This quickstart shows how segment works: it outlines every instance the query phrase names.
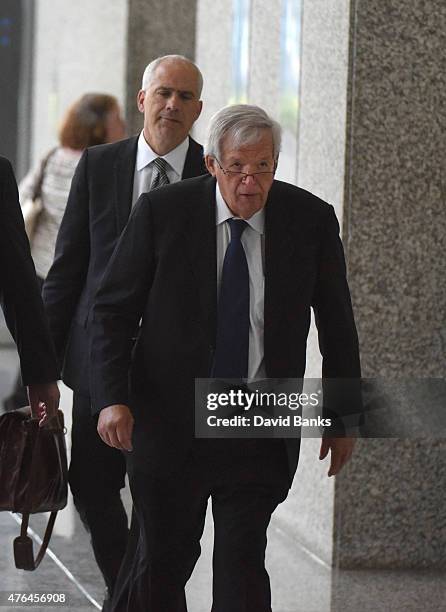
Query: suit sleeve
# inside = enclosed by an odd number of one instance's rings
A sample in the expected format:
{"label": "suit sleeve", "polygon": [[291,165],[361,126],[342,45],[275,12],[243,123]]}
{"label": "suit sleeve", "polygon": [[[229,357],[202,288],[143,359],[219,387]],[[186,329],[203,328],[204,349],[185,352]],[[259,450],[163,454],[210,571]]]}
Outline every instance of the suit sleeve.
{"label": "suit sleeve", "polygon": [[87,274],[90,256],[89,207],[88,166],[88,150],[86,150],[80,160],[73,177],[67,204],[58,234],[55,249],[55,257],[44,284],[43,291],[43,297],[52,335],[60,363],[62,363],[71,325],[85,281]]}
{"label": "suit sleeve", "polygon": [[0,285],[2,293],[2,304],[7,325],[16,343],[20,359],[21,372],[24,384],[45,383],[57,380],[59,376],[54,349],[51,339],[37,280],[34,265],[31,257],[29,243],[26,235],[18,197],[17,187],[11,166],[6,160],[1,160],[0,171],[1,178],[0,193],[1,208],[0,212],[2,236],[0,243]]}
{"label": "suit sleeve", "polygon": [[150,215],[150,204],[147,194],[143,194],[139,199],[113,254],[97,292],[94,303],[90,328],[90,351],[92,399],[92,410],[93,414],[112,404],[128,404],[128,381],[134,337],[138,328],[149,294],[155,266],[155,258],[153,252],[153,230]]}
{"label": "suit sleeve", "polygon": [[358,338],[354,319],[350,293],[347,281],[343,247],[339,235],[339,225],[333,207],[329,206],[326,213],[320,249],[318,273],[313,305],[319,340],[319,345],[322,357],[322,368],[324,399],[324,417],[332,419],[332,433],[341,435],[347,428],[359,426],[362,422],[361,374]]}

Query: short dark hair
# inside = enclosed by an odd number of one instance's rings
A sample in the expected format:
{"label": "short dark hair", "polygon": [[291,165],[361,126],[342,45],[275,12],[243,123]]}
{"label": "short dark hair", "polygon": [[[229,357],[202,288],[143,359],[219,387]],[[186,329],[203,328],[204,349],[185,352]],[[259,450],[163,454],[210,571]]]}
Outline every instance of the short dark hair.
{"label": "short dark hair", "polygon": [[118,107],[118,102],[115,97],[107,94],[87,93],[75,102],[68,110],[63,120],[59,133],[60,144],[65,147],[78,150],[82,150],[90,146],[106,143],[106,121],[108,113]]}

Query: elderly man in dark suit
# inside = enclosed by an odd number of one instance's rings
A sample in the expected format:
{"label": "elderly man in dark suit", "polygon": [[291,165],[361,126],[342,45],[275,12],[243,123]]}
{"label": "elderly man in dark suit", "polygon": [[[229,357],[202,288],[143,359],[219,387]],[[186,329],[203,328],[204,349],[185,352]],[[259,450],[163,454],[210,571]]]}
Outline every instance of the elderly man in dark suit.
{"label": "elderly man in dark suit", "polygon": [[33,262],[30,253],[30,249],[19,202],[17,186],[10,163],[7,159],[0,157],[0,224],[2,235],[0,242],[0,291],[1,301],[7,325],[16,343],[19,354],[22,378],[27,388],[32,414],[41,417],[42,425],[48,417],[56,413],[59,402],[59,393],[57,385],[58,371],[56,358],[47,323]]}
{"label": "elderly man in dark suit", "polygon": [[[213,565],[213,612],[267,612],[271,610],[269,580],[264,564],[267,525],[276,506],[286,498],[298,462],[299,439],[194,439],[194,380],[209,377],[254,381],[267,378],[303,378],[311,307],[316,315],[325,378],[360,380],[359,350],[337,221],[333,208],[305,190],[273,179],[280,147],[280,126],[257,106],[240,105],[224,108],[213,117],[205,150],[208,175],[142,195],[116,249],[96,297],[92,325],[91,354],[94,409],[99,413],[98,430],[106,444],[126,451],[131,490],[141,529],[137,549],[129,551],[132,561],[125,588],[114,601],[113,611],[177,612],[183,588],[198,557],[207,501],[211,496],[215,530]],[[338,419],[323,437],[320,457],[331,456],[329,475],[337,474],[352,453],[354,442]],[[345,412],[361,410],[360,395],[351,394]]]}
{"label": "elderly man in dark suit", "polygon": [[63,365],[62,379],[74,391],[73,412],[72,451],[69,480],[75,504],[84,523],[90,531],[95,556],[108,588],[112,592],[127,542],[127,519],[119,491],[124,486],[125,462],[121,453],[105,445],[99,438],[91,412],[89,363],[88,358],[88,319],[93,297],[117,241],[140,194],[166,184],[205,173],[202,148],[188,134],[201,111],[202,76],[196,65],[184,57],[175,55],[158,58],[147,66],[137,98],[138,109],[144,114],[144,127],[140,135],[119,142],[87,149],[81,159],[74,176],[67,206],[56,244],[55,259],[47,277],[43,290],[44,300],[57,352]]}

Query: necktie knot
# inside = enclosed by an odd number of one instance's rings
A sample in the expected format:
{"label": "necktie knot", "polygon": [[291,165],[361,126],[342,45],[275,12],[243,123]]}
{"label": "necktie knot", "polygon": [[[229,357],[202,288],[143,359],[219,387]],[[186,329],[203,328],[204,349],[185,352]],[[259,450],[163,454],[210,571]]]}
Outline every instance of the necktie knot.
{"label": "necktie knot", "polygon": [[153,160],[153,163],[156,168],[159,172],[162,172],[167,173],[168,168],[169,170],[169,165],[166,161],[166,160],[160,157],[158,157]]}
{"label": "necktie knot", "polygon": [[168,163],[162,158],[158,157],[153,160],[153,172],[151,184],[149,191],[165,185],[169,184],[169,179],[167,173],[167,171],[170,167]]}
{"label": "necktie knot", "polygon": [[240,241],[243,232],[248,225],[246,221],[239,219],[232,218],[228,220],[231,232],[231,241]]}

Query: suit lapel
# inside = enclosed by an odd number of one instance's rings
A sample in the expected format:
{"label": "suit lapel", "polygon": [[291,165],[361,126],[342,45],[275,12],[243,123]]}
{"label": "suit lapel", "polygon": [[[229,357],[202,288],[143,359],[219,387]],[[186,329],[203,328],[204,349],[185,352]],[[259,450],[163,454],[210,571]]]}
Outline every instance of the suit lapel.
{"label": "suit lapel", "polygon": [[[139,136],[135,136],[123,142],[121,150],[117,157],[114,167],[114,202],[116,217],[117,235],[121,234],[128,220],[132,206],[132,202],[134,175],[137,152],[137,144]],[[182,179],[190,178],[201,175],[206,173],[206,169],[203,159],[203,148],[189,136],[189,146],[182,175]]]}
{"label": "suit lapel", "polygon": [[117,235],[119,236],[123,230],[127,222],[131,211],[134,176],[134,172],[136,160],[138,135],[123,142],[121,151],[117,158],[115,165],[114,172],[115,187],[114,188],[114,201],[116,217]]}
{"label": "suit lapel", "polygon": [[203,155],[203,149],[201,145],[200,145],[189,136],[189,146],[186,157],[182,175],[182,179],[185,179],[194,177],[199,176],[207,172],[206,168],[204,164]]}

